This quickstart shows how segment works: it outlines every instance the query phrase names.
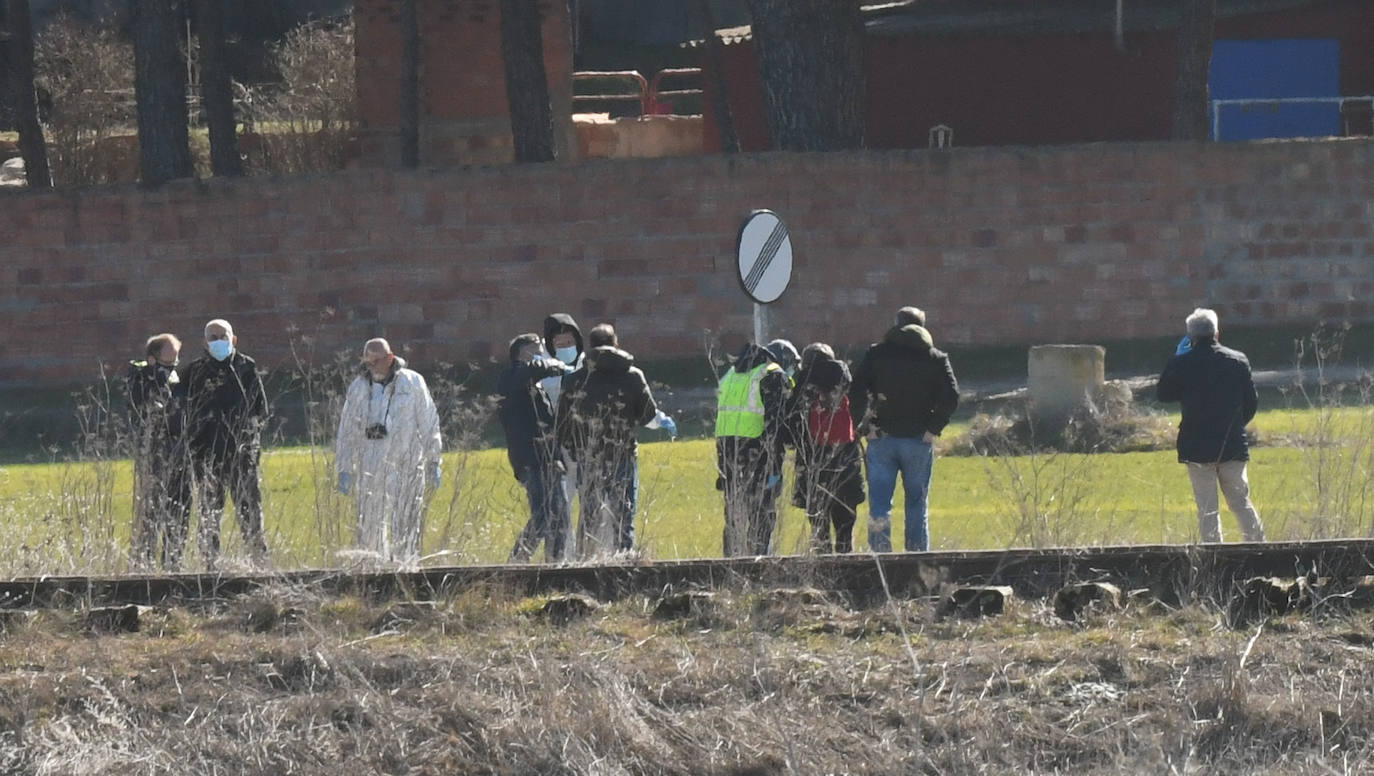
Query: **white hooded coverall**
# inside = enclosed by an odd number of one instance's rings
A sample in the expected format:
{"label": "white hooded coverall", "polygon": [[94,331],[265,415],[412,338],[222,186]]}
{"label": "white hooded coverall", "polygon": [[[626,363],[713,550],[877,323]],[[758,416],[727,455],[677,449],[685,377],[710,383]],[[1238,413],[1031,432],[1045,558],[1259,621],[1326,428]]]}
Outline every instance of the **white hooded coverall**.
{"label": "white hooded coverall", "polygon": [[[423,377],[398,359],[391,379],[385,383],[374,382],[366,373],[353,381],[347,392],[338,428],[336,464],[339,474],[350,474],[350,491],[355,495],[358,511],[356,546],[378,553],[384,561],[406,563],[419,559],[426,478],[428,472],[439,467],[442,448],[438,413]],[[384,424],[388,432],[383,439],[368,439],[364,429],[373,424]]]}

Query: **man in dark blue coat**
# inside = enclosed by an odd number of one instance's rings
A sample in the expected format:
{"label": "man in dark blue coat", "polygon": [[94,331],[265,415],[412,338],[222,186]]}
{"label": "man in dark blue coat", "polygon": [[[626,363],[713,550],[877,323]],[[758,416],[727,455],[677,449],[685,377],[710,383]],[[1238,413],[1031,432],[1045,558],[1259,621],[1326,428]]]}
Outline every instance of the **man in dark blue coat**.
{"label": "man in dark blue coat", "polygon": [[1215,311],[1198,307],[1186,320],[1188,338],[1166,365],[1158,383],[1157,394],[1160,402],[1181,402],[1182,417],[1177,440],[1178,460],[1187,466],[1195,498],[1202,541],[1212,543],[1222,542],[1217,484],[1238,521],[1245,541],[1259,542],[1265,539],[1261,520],[1250,498],[1247,474],[1248,449],[1245,428],[1257,411],[1258,399],[1247,357],[1241,352],[1222,346],[1218,340],[1218,320]]}
{"label": "man in dark blue coat", "polygon": [[510,364],[498,377],[499,404],[498,413],[506,437],[508,457],[516,479],[525,487],[530,508],[530,518],[509,556],[512,562],[527,562],[540,542],[545,542],[545,559],[556,563],[564,558],[570,521],[569,508],[564,489],[564,474],[556,446],[553,407],[539,381],[564,374],[571,369],[560,360],[548,357],[543,351],[543,344],[538,334],[530,333],[516,337],[509,345]]}

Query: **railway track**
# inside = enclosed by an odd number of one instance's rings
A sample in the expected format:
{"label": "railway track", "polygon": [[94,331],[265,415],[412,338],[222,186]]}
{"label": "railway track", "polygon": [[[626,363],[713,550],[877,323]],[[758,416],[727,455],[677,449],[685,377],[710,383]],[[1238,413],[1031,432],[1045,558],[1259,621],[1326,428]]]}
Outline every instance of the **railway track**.
{"label": "railway track", "polygon": [[428,567],[410,571],[356,572],[334,568],[240,575],[193,573],[158,575],[27,577],[0,581],[0,609],[129,605],[211,604],[277,586],[301,586],[324,594],[428,600],[486,586],[528,596],[562,592],[584,593],[604,602],[636,594],[654,595],[669,590],[807,586],[844,595],[859,606],[887,597],[925,597],[957,585],[995,585],[1011,587],[1022,598],[1044,598],[1070,582],[1106,581],[1125,589],[1148,589],[1159,601],[1174,602],[1201,596],[1224,597],[1249,577],[1296,577],[1314,571],[1340,585],[1374,574],[1374,539],[1257,544],[1113,546],[1109,547],[711,559],[571,565],[503,565]]}

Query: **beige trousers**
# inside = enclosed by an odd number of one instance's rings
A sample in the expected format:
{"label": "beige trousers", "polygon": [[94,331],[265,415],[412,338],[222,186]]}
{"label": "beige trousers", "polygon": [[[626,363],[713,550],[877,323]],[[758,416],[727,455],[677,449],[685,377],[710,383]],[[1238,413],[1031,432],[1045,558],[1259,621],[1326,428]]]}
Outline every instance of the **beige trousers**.
{"label": "beige trousers", "polygon": [[1218,543],[1222,541],[1218,495],[1218,484],[1231,512],[1236,516],[1246,542],[1263,542],[1265,537],[1259,514],[1251,501],[1245,461],[1228,461],[1217,463],[1186,463],[1197,508],[1200,534],[1204,543]]}

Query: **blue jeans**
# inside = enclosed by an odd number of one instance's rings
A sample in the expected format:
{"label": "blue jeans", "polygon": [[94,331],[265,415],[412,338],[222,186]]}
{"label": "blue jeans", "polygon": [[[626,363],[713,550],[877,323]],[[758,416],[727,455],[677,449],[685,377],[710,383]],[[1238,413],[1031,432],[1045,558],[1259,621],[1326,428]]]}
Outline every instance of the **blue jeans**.
{"label": "blue jeans", "polygon": [[869,442],[867,452],[867,475],[870,513],[869,546],[875,552],[891,552],[891,511],[898,473],[902,476],[905,498],[905,550],[910,551],[929,551],[928,497],[933,465],[933,446],[920,438],[881,436]]}
{"label": "blue jeans", "polygon": [[564,559],[570,520],[569,509],[564,490],[564,475],[551,467],[536,467],[526,470],[523,479],[530,511],[530,518],[515,545],[510,556],[510,562],[527,562],[542,540],[545,544],[545,559],[549,562],[558,562]]}

